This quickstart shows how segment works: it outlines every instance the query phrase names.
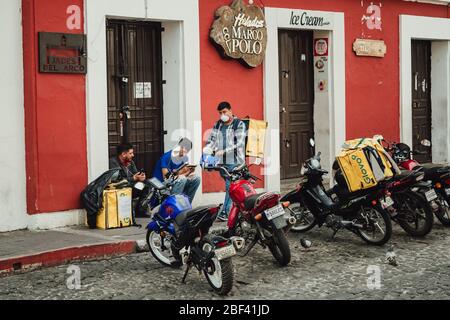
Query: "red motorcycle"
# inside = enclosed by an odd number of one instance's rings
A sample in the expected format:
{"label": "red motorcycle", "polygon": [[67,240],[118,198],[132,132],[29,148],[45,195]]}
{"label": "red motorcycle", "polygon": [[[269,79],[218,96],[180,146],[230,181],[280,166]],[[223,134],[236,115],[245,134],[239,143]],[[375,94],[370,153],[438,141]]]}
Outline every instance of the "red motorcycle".
{"label": "red motorcycle", "polygon": [[227,236],[242,236],[249,244],[242,254],[243,256],[247,255],[257,242],[264,248],[267,247],[275,258],[279,265],[285,266],[291,261],[291,254],[289,244],[286,238],[284,229],[290,224],[295,224],[292,220],[296,218],[290,218],[287,222],[284,216],[285,212],[285,208],[289,206],[288,202],[284,203],[280,203],[281,194],[270,192],[257,193],[252,185],[259,179],[250,173],[247,166],[244,164],[229,172],[226,168],[221,166],[211,169],[221,171],[231,182],[229,194],[233,204],[229,214]]}

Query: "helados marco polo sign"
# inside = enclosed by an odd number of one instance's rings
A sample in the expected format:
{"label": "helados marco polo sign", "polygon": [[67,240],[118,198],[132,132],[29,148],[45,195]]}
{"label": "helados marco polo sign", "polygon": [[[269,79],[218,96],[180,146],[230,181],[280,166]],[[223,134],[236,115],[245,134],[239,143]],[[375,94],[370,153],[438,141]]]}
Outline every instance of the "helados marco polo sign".
{"label": "helados marco polo sign", "polygon": [[248,67],[255,67],[261,64],[264,59],[267,43],[267,31],[265,17],[261,8],[255,5],[247,5],[241,0],[234,0],[230,6],[223,6],[216,10],[215,15],[215,20],[211,28],[210,34],[210,38],[219,50],[225,57],[239,59],[245,63]]}

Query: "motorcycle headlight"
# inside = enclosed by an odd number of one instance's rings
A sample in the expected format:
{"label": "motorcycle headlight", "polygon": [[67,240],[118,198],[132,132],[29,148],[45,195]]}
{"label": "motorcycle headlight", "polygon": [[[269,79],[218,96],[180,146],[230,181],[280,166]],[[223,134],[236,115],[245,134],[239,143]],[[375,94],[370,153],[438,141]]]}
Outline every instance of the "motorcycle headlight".
{"label": "motorcycle headlight", "polygon": [[311,168],[316,169],[320,169],[321,167],[320,161],[319,161],[316,159],[312,159],[310,163],[311,167]]}

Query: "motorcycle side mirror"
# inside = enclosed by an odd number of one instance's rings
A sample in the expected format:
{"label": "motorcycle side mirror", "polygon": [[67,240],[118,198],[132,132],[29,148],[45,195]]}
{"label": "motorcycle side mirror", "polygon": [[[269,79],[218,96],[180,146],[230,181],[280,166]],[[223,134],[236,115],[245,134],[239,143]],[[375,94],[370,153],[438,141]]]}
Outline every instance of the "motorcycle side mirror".
{"label": "motorcycle side mirror", "polygon": [[422,143],[420,144],[426,147],[431,147],[431,143],[428,139],[424,139],[420,142]]}
{"label": "motorcycle side mirror", "polygon": [[311,147],[315,147],[315,142],[313,138],[310,138],[309,143]]}

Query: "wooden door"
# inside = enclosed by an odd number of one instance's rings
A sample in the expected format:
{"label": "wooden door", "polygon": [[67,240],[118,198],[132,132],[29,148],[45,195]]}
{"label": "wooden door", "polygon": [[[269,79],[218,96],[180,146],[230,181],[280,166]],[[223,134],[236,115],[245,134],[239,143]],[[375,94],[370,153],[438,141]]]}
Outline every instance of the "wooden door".
{"label": "wooden door", "polygon": [[413,40],[412,43],[412,110],[413,144],[413,149],[426,154],[414,155],[414,157],[420,162],[432,162],[431,148],[422,146],[420,142],[424,139],[431,141],[431,56],[431,41]]}
{"label": "wooden door", "polygon": [[161,33],[162,29],[160,23],[107,20],[107,63],[109,156],[116,156],[116,146],[121,142],[129,142],[133,144],[135,155],[134,161],[139,169],[143,168],[147,175],[151,175],[152,171],[164,148],[163,143],[164,130],[163,125],[162,72]]}
{"label": "wooden door", "polygon": [[280,125],[281,179],[298,178],[303,162],[313,155],[313,148],[310,147],[309,139],[314,137],[313,111],[314,99],[313,54],[313,31],[301,31],[279,30],[279,67],[280,73],[279,77],[280,97]]}

